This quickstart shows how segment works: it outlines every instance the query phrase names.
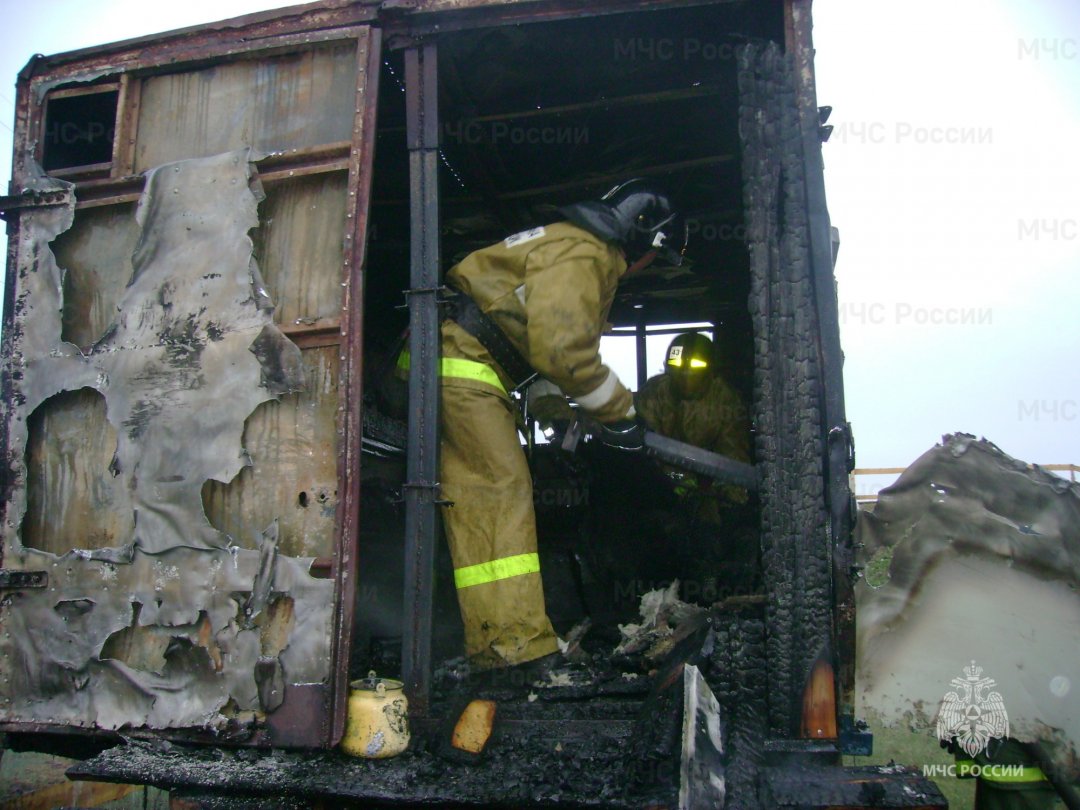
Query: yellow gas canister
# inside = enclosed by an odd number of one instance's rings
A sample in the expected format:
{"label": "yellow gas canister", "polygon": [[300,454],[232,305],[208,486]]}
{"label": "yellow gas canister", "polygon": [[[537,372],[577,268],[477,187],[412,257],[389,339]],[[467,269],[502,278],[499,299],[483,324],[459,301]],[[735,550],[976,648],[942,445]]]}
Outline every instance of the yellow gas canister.
{"label": "yellow gas canister", "polygon": [[408,720],[408,704],[401,681],[376,677],[375,672],[369,672],[368,678],[351,681],[345,734],[341,746],[346,753],[363,758],[385,758],[394,756],[407,749],[410,739]]}

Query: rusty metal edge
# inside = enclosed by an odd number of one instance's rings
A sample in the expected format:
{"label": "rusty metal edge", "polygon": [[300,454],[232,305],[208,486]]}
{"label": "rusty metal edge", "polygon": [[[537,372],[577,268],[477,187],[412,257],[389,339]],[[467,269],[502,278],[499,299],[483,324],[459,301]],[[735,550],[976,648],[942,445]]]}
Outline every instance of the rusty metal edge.
{"label": "rusty metal edge", "polygon": [[45,56],[37,54],[23,70],[36,78],[63,72],[63,68],[76,64],[84,66],[113,61],[140,63],[155,53],[171,55],[178,51],[195,50],[225,42],[242,42],[276,37],[288,33],[366,24],[376,19],[379,0],[316,0],[312,2],[248,14],[223,20]]}
{"label": "rusty metal edge", "polygon": [[358,74],[348,183],[347,222],[345,240],[343,306],[341,320],[341,343],[344,387],[338,415],[339,423],[338,475],[344,494],[338,505],[337,569],[335,575],[337,631],[332,652],[332,682],[330,692],[330,721],[326,743],[330,747],[337,745],[344,733],[347,705],[348,670],[355,602],[360,514],[360,477],[362,426],[363,277],[366,259],[366,234],[370,211],[370,194],[376,142],[375,133],[381,57],[381,30],[371,27],[362,41],[358,38],[357,65]]}

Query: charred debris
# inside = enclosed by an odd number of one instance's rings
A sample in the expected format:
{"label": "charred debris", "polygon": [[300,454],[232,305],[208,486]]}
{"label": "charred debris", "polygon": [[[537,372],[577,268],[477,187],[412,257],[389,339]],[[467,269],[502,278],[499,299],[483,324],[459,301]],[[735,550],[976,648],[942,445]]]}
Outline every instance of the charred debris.
{"label": "charred debris", "polygon": [[[6,746],[97,755],[71,771],[79,777],[160,785],[209,807],[225,798],[522,806],[804,806],[818,784],[822,806],[938,806],[933,786],[911,773],[840,769],[839,753],[866,749],[851,712],[854,679],[849,428],[845,420],[832,261],[838,244],[825,208],[821,155],[828,113],[814,98],[809,0],[631,0],[590,4],[573,0],[329,0],[31,61],[19,76],[13,183],[0,202],[9,232],[3,342],[0,720]],[[492,682],[468,694],[497,702],[494,730],[481,755],[463,759],[442,744],[467,684],[454,665],[461,639],[444,545],[438,535],[436,342],[441,272],[471,250],[555,217],[554,206],[596,196],[631,175],[662,181],[688,212],[692,244],[684,268],[659,268],[619,290],[609,336],[636,358],[636,389],[649,374],[648,341],[699,324],[722,346],[727,376],[749,405],[754,423],[753,485],[743,500],[705,518],[677,494],[658,459],[583,442],[575,453],[529,438],[547,602],[557,630],[573,642],[570,668],[546,685]],[[414,744],[392,761],[354,760],[335,750],[345,730],[349,682],[372,671],[405,680]],[[374,396],[408,325],[414,361],[405,419],[395,419]]]}

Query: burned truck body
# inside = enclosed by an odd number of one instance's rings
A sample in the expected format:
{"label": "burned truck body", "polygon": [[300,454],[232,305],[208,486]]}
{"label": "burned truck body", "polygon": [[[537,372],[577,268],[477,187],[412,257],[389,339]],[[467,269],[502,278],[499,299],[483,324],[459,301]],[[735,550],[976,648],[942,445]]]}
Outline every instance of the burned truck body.
{"label": "burned truck body", "polygon": [[[1,204],[9,233],[3,343],[0,727],[8,745],[91,753],[126,739],[252,751],[209,787],[218,791],[481,803],[483,787],[437,777],[420,740],[438,737],[443,662],[460,653],[460,634],[439,525],[438,444],[438,336],[442,273],[463,254],[553,218],[553,206],[595,197],[619,180],[638,175],[663,182],[689,214],[688,266],[658,269],[621,287],[611,312],[613,344],[632,347],[639,389],[647,374],[649,342],[694,323],[724,347],[725,373],[751,406],[755,487],[746,501],[706,528],[692,521],[655,459],[584,442],[576,454],[529,438],[548,610],[563,634],[588,619],[598,646],[634,616],[642,593],[675,582],[708,619],[684,634],[720,707],[729,806],[778,806],[810,778],[770,768],[783,761],[836,766],[841,748],[859,744],[850,711],[854,680],[850,470],[854,451],[844,409],[833,263],[836,243],[825,206],[821,152],[826,114],[814,97],[809,0],[630,0],[591,4],[568,0],[329,0],[32,61],[19,76],[13,182]],[[539,750],[564,752],[555,731],[592,738],[591,761],[632,770],[664,745],[622,747],[664,703],[657,677],[681,678],[690,657],[644,667],[638,687],[506,704],[507,728],[531,729]],[[405,680],[416,749],[376,772],[333,751],[346,727],[349,682],[373,670]],[[154,760],[154,748],[88,762],[84,776],[199,789],[202,770]],[[396,359],[405,327],[412,361],[405,421],[384,412],[375,393]],[[268,749],[309,751],[288,774],[256,778],[242,768]],[[628,805],[688,781],[657,769],[608,803]],[[518,775],[522,792],[507,801],[558,803],[560,788]],[[563,801],[605,804],[567,776]],[[849,780],[837,768],[822,803],[840,804]],[[862,802],[888,807],[895,791],[885,783]],[[521,762],[537,755],[522,741],[506,745]],[[476,768],[500,768],[497,752]]]}

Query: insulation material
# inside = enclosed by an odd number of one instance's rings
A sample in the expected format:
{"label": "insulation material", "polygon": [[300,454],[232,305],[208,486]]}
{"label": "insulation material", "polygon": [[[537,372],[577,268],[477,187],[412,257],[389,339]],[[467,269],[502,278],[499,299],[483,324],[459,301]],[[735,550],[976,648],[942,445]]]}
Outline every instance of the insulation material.
{"label": "insulation material", "polygon": [[1077,746],[1080,735],[1080,486],[1011,458],[987,441],[956,433],[918,459],[893,486],[882,492],[873,512],[860,514],[858,529],[868,573],[857,589],[859,696],[863,712],[887,725],[936,735],[946,708],[967,700],[962,708],[980,713],[985,723],[1005,711],[1009,736],[1025,742],[1042,741],[1062,776],[1074,782],[1078,777]]}
{"label": "insulation material", "polygon": [[[0,716],[3,720],[102,727],[220,727],[231,714],[272,711],[286,685],[328,681],[334,582],[309,576],[310,560],[279,555],[277,524],[246,528],[248,550],[212,526],[203,512],[201,489],[208,479],[229,483],[249,461],[241,443],[246,418],[261,404],[302,388],[300,352],[273,324],[273,306],[254,261],[248,230],[258,226],[259,191],[245,150],[166,165],[149,172],[136,215],[139,230],[130,280],[119,301],[112,324],[86,354],[61,340],[62,276],[48,244],[71,225],[74,200],[70,186],[54,179],[37,181],[68,192],[67,204],[28,210],[21,216],[18,249],[17,329],[9,340],[11,397],[7,405],[9,485],[3,539],[3,567],[48,572],[48,587],[10,592],[0,604]],[[58,393],[89,388],[104,397],[108,422],[116,432],[116,451],[109,468],[91,472],[120,480],[130,500],[130,535],[105,548],[80,549],[74,538],[51,537],[49,550],[25,547],[19,529],[27,505],[25,456],[29,417]]]}

